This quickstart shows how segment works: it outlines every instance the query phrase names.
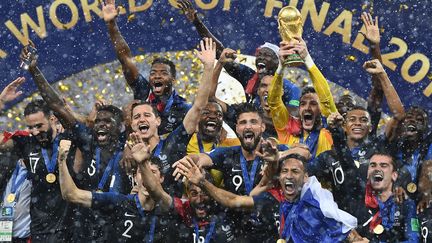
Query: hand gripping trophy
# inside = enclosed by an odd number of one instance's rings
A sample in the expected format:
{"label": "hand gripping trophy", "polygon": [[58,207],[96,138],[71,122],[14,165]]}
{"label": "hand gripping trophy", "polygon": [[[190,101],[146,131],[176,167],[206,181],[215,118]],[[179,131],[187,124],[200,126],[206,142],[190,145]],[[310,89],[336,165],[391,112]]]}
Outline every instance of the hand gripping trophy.
{"label": "hand gripping trophy", "polygon": [[[301,37],[303,31],[302,22],[302,18],[301,14],[298,9],[292,6],[286,6],[279,11],[278,18],[278,27],[280,35],[283,41],[289,42],[292,41],[298,41],[293,37]],[[293,67],[302,65],[304,62],[299,55],[295,53],[296,54],[290,54],[286,59],[282,65],[290,66]]]}

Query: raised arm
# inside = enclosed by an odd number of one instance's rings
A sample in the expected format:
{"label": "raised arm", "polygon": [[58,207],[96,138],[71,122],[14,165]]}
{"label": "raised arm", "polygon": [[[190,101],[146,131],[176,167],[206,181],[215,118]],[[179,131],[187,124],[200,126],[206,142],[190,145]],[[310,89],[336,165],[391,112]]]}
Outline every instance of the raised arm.
{"label": "raised arm", "polygon": [[216,100],[221,106],[224,113],[226,113],[228,108],[228,106],[225,102],[221,100],[216,97],[216,94],[218,83],[219,78],[223,68],[224,64],[228,62],[233,62],[236,57],[235,51],[231,49],[227,48],[225,48],[222,52],[214,68],[210,92],[209,97],[210,98],[216,99]]}
{"label": "raised arm", "polygon": [[310,55],[305,42],[302,38],[297,38],[298,43],[294,44],[292,50],[298,53],[303,60],[311,78],[312,82],[320,101],[320,106],[322,115],[326,117],[332,113],[337,111],[333,96],[332,96],[328,82],[324,76],[315,64],[311,56]]}
{"label": "raised arm", "polygon": [[192,183],[198,186],[207,191],[212,198],[217,202],[222,205],[229,208],[243,208],[250,209],[254,207],[254,202],[252,196],[240,196],[219,188],[213,185],[213,184],[206,180],[204,176],[196,164],[187,160],[183,160],[182,162],[177,165],[179,174],[184,176]]}
{"label": "raised arm", "polygon": [[105,5],[102,0],[102,11],[104,20],[107,26],[109,35],[112,43],[115,49],[117,57],[122,66],[123,71],[126,80],[129,85],[132,86],[139,76],[139,71],[133,59],[130,48],[121,34],[117,25],[116,20],[119,11],[115,5],[115,0],[106,0]]}
{"label": "raised arm", "polygon": [[156,174],[153,173],[150,167],[150,159],[151,155],[149,150],[149,146],[143,143],[143,142],[139,135],[135,133],[130,133],[130,141],[133,143],[130,145],[133,158],[138,165],[139,171],[141,175],[143,185],[147,190],[154,201],[158,202],[162,210],[167,211],[169,210],[172,203],[172,197],[167,193],[163,189],[159,178],[156,177]]}
{"label": "raised arm", "polygon": [[[188,20],[193,23],[199,35],[203,38],[205,37],[210,38],[215,42],[217,46],[216,53],[216,58],[220,59],[223,51],[225,47],[223,45],[209,30],[204,24],[198,16],[196,10],[193,6],[190,0],[178,0],[178,6],[185,14]],[[252,78],[255,73],[255,71],[247,66],[239,63],[234,62],[233,61],[223,63],[225,69],[229,74],[231,76],[239,81],[242,85],[245,88],[250,78]]]}
{"label": "raised arm", "polygon": [[4,109],[6,103],[14,100],[23,93],[22,91],[18,91],[18,89],[25,80],[25,78],[23,77],[19,77],[13,81],[6,86],[2,91],[0,94],[0,111]]}
{"label": "raised arm", "polygon": [[291,118],[290,117],[289,111],[285,105],[282,99],[283,91],[283,74],[286,67],[281,65],[284,61],[287,55],[292,54],[292,50],[289,50],[289,46],[287,42],[281,42],[279,54],[280,62],[279,66],[274,76],[269,88],[268,99],[268,104],[270,108],[270,112],[273,122],[274,127],[279,130],[284,129],[289,122]]}
{"label": "raised arm", "polygon": [[92,193],[89,191],[79,189],[74,182],[69,172],[66,161],[67,160],[67,156],[69,152],[71,141],[65,140],[61,140],[59,147],[58,163],[59,169],[59,182],[62,195],[63,199],[72,203],[80,205],[84,207],[88,207],[88,208],[92,206]]}
{"label": "raised arm", "polygon": [[200,115],[202,109],[207,105],[210,92],[212,87],[213,69],[215,60],[215,56],[216,48],[214,44],[211,39],[206,38],[200,42],[201,51],[196,51],[198,57],[204,65],[204,72],[202,76],[195,100],[190,110],[188,111],[183,120],[183,124],[187,133],[192,134],[195,132],[199,119],[197,119]]}
{"label": "raised arm", "polygon": [[[18,91],[18,89],[25,80],[25,78],[21,77],[19,77],[13,81],[6,86],[2,91],[0,94],[0,112],[4,107],[6,103],[11,101],[15,99],[22,94],[22,91]],[[14,145],[13,139],[9,139],[6,141],[2,130],[0,133],[0,151],[6,151],[12,149]]]}
{"label": "raised arm", "polygon": [[[374,75],[372,78],[372,88],[368,97],[367,104],[367,108],[371,116],[372,130],[371,134],[376,135],[376,132],[381,115],[381,111],[384,94],[380,82]],[[365,27],[365,31],[360,33],[368,40],[371,54],[373,59],[378,59],[382,62],[380,47],[380,35],[378,22],[378,18],[379,17],[375,16],[375,21],[369,13],[363,13],[361,17],[363,23]]]}
{"label": "raised arm", "polygon": [[192,5],[191,1],[187,0],[178,0],[178,6],[184,13],[188,20],[192,23],[193,23],[201,38],[211,38],[216,44],[216,55],[218,58],[221,54],[224,48],[223,44],[214,36],[201,20],[198,16],[196,9]]}
{"label": "raised arm", "polygon": [[402,121],[405,115],[405,111],[402,103],[396,91],[386,73],[382,65],[379,60],[375,59],[374,60],[368,61],[364,63],[363,67],[367,72],[376,77],[377,80],[379,81],[387,101],[389,108],[393,115],[393,119],[387,123],[386,130],[386,136],[391,142],[397,136],[396,131],[398,123]]}
{"label": "raised arm", "polygon": [[196,164],[199,168],[208,168],[213,166],[213,162],[209,155],[205,153],[202,153],[198,154],[190,154],[175,162],[172,166],[172,168],[176,168],[175,169],[173,173],[173,176],[175,176],[175,180],[177,180],[182,176],[179,172],[180,168],[177,168],[178,165],[184,163],[192,163]]}
{"label": "raised arm", "polygon": [[54,89],[48,82],[41,71],[37,66],[37,56],[31,54],[26,45],[23,49],[20,56],[21,60],[29,60],[30,62],[29,68],[28,70],[32,76],[37,86],[41,96],[48,105],[52,111],[56,113],[56,116],[60,121],[64,128],[69,129],[73,127],[77,121],[71,109],[66,108],[67,106],[64,101],[57,93]]}

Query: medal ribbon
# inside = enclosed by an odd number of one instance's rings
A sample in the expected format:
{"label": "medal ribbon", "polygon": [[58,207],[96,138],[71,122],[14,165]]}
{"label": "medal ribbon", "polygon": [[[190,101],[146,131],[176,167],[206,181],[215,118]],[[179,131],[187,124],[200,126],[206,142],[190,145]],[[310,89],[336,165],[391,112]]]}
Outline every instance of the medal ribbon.
{"label": "medal ribbon", "polygon": [[[200,136],[198,132],[197,135],[197,141],[199,148],[200,153],[204,153],[206,152],[205,150]],[[211,150],[215,149],[216,146],[213,142],[212,148]]]}
{"label": "medal ribbon", "polygon": [[317,150],[318,144],[318,140],[320,132],[320,130],[316,130],[316,129],[312,131],[307,138],[305,142],[304,140],[304,136],[303,132],[301,133],[299,142],[303,144],[305,144],[309,147],[312,156],[310,160],[312,160],[315,158]]}
{"label": "medal ribbon", "polygon": [[[104,186],[108,178],[111,174],[111,171],[114,167],[114,173],[112,174],[116,173],[117,169],[117,165],[121,158],[122,154],[122,152],[121,151],[117,151],[108,163],[107,167],[106,167],[103,175],[101,180],[99,181],[98,186],[98,190],[104,191],[103,190]],[[98,170],[100,163],[100,153],[101,151],[98,147],[96,150],[96,170]]]}
{"label": "medal ribbon", "polygon": [[[208,233],[206,234],[204,243],[209,243],[215,230],[216,221],[215,217],[214,219],[212,219]],[[198,222],[197,224],[195,217],[193,220],[194,225],[194,229],[196,236],[197,243],[199,242],[199,227]]]}
{"label": "medal ribbon", "polygon": [[[367,208],[377,209],[378,208],[379,210],[379,203],[377,199],[373,194],[372,191],[372,187],[369,181],[366,186],[365,200],[365,204]],[[369,229],[372,233],[376,226],[378,226],[382,221],[379,211],[373,216],[373,217],[369,224]]]}
{"label": "medal ribbon", "polygon": [[153,156],[159,157],[160,154],[163,147],[164,143],[165,140],[161,139],[156,148],[154,149]]}
{"label": "medal ribbon", "polygon": [[396,206],[394,202],[392,197],[385,202],[381,202],[378,198],[377,200],[379,205],[379,213],[382,220],[382,225],[383,225],[385,229],[389,230],[393,227],[395,214],[395,210]]}
{"label": "medal ribbon", "polygon": [[283,224],[283,228],[280,229],[281,235],[281,239],[286,239],[287,241],[290,237],[291,233],[291,227],[294,220],[296,213],[297,215],[297,210],[298,204],[296,203],[290,203],[286,201],[285,201],[280,204],[279,214],[280,212],[280,218],[281,228]]}
{"label": "medal ribbon", "polygon": [[408,171],[410,172],[411,178],[413,182],[417,182],[417,172],[418,170],[420,153],[419,150],[416,150],[412,155],[412,159],[411,163],[408,163],[408,161],[405,162],[403,158],[403,156],[402,152],[399,152],[398,154],[398,158],[402,161],[404,161],[404,164],[405,164]]}
{"label": "medal ribbon", "polygon": [[260,158],[257,156],[254,160],[251,170],[248,175],[247,166],[247,162],[242,152],[240,150],[240,162],[242,171],[243,179],[244,177],[245,186],[247,193],[247,195],[249,195],[253,188],[253,185],[256,172],[258,165],[260,161]]}
{"label": "medal ribbon", "polygon": [[163,111],[164,113],[168,113],[170,110],[174,102],[174,99],[175,91],[173,90],[171,95],[168,100]]}
{"label": "medal ribbon", "polygon": [[174,91],[173,89],[172,93],[167,101],[167,103],[165,104],[159,99],[155,96],[153,92],[149,95],[148,102],[149,100],[152,104],[156,104],[157,110],[162,113],[162,112],[165,113],[169,112],[174,102],[175,89]]}
{"label": "medal ribbon", "polygon": [[44,160],[48,173],[53,173],[55,169],[57,162],[56,164],[58,154],[59,136],[57,136],[53,143],[51,160],[49,157],[46,149],[42,148],[42,153]]}
{"label": "medal ribbon", "polygon": [[20,173],[23,168],[22,169],[19,163],[21,163],[18,161],[15,169],[12,176],[11,181],[12,179],[10,194],[15,194],[15,201],[18,201],[19,196],[19,192],[16,193],[17,190],[22,184],[25,180],[27,176],[27,172]]}
{"label": "medal ribbon", "polygon": [[[153,216],[151,219],[151,221],[149,233],[148,243],[152,243],[153,241],[155,229],[156,221],[156,216]],[[134,196],[137,208],[139,213],[141,217],[145,217],[145,213],[139,200],[138,194],[137,194]]]}

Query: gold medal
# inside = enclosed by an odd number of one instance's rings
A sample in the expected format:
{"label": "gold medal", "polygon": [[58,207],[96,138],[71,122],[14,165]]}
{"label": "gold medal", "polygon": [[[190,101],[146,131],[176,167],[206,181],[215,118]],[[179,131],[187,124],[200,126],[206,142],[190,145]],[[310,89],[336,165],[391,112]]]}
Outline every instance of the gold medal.
{"label": "gold medal", "polygon": [[286,243],[286,240],[284,239],[278,239],[276,243]]}
{"label": "gold medal", "polygon": [[379,234],[378,235],[383,233],[384,231],[384,227],[380,224],[376,226],[373,231],[375,234]]}
{"label": "gold medal", "polygon": [[416,192],[417,188],[416,184],[411,182],[411,184],[410,182],[407,186],[407,190],[409,193],[413,193]]}
{"label": "gold medal", "polygon": [[46,180],[47,182],[52,184],[53,183],[56,181],[56,177],[53,173],[49,173],[48,175],[47,173]]}
{"label": "gold medal", "polygon": [[10,193],[7,197],[6,199],[8,203],[11,203],[15,201],[16,195],[14,193]]}

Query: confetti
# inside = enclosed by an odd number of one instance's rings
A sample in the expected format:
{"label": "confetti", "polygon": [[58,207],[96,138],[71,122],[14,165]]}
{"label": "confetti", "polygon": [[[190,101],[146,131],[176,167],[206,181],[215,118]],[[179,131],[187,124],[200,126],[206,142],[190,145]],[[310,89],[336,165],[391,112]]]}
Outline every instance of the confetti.
{"label": "confetti", "polygon": [[399,10],[400,12],[406,10],[410,9],[409,8],[409,6],[405,4],[400,4]]}
{"label": "confetti", "polygon": [[136,18],[135,14],[130,14],[127,19],[127,22],[131,22],[135,20]]}
{"label": "confetti", "polygon": [[357,60],[356,56],[352,55],[348,55],[347,57],[346,55],[346,60],[348,61],[355,62]]}
{"label": "confetti", "polygon": [[[120,63],[117,60],[112,62],[99,65],[72,75],[55,83],[53,86],[72,108],[76,112],[80,114],[88,114],[97,98],[103,98],[109,103],[119,107],[123,106],[133,99],[133,93],[129,86],[127,86]],[[135,56],[136,64],[142,75],[147,78],[150,70],[150,65],[155,57],[166,57],[173,61],[177,69],[177,77],[174,83],[174,88],[191,104],[195,96],[202,73],[202,65],[199,59],[194,55],[193,51],[177,51],[175,52],[154,53],[139,55]],[[9,130],[24,129],[26,128],[24,121],[23,111],[26,104],[32,100],[41,99],[40,95],[36,92],[17,104],[6,112],[6,116],[0,118],[0,126],[5,127]],[[312,84],[308,73],[302,69],[296,68],[289,68],[283,76],[300,87],[308,86]],[[226,95],[224,101],[230,104],[235,103],[239,103],[244,101],[244,93],[241,88],[237,90],[234,86],[226,87],[222,87],[217,94],[222,95]],[[329,85],[336,100],[348,90],[331,82],[330,81]],[[247,58],[246,65],[254,65],[254,59]],[[237,50],[239,60],[243,61],[246,57],[240,54],[240,50]],[[352,93],[356,100],[361,100],[361,98]],[[432,80],[432,73],[429,73],[428,78]],[[222,75],[227,75],[225,69]]]}

